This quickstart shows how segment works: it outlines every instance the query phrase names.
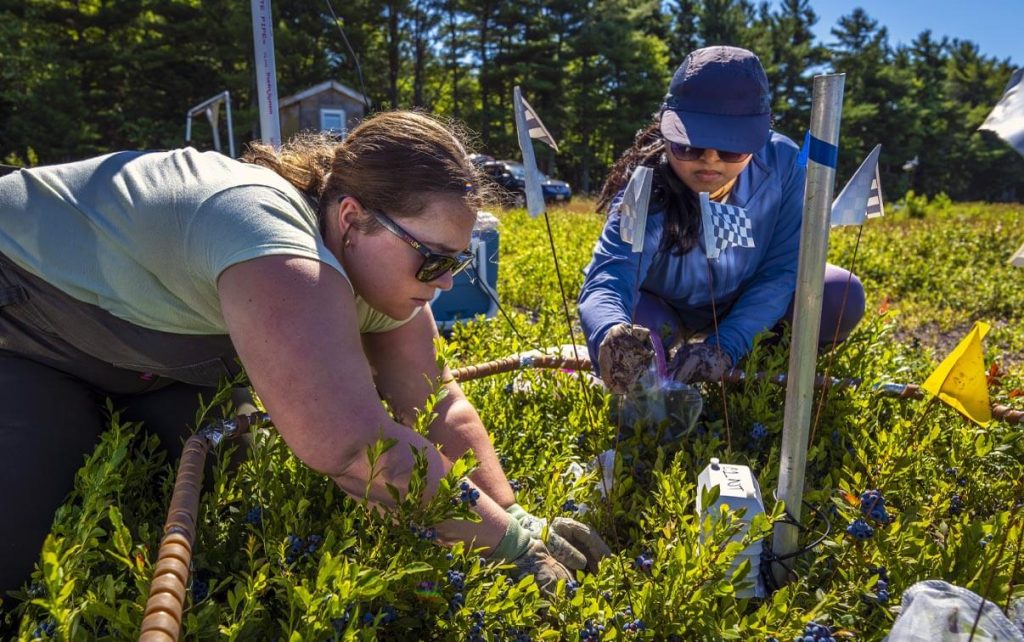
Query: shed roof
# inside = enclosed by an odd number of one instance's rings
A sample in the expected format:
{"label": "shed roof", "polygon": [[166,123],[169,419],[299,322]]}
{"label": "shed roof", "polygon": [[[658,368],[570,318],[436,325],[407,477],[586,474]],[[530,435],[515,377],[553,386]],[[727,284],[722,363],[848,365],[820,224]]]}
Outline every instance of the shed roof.
{"label": "shed roof", "polygon": [[367,98],[362,94],[334,80],[328,80],[308,88],[300,92],[282,99],[278,102],[280,107],[284,107],[300,101],[327,90],[332,89],[357,101],[365,104],[369,102]]}

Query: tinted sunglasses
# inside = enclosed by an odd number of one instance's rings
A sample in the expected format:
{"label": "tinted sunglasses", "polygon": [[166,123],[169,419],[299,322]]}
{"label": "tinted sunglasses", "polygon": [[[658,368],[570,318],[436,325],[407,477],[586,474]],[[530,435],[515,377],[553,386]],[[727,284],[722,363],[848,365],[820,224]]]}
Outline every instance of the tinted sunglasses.
{"label": "tinted sunglasses", "polygon": [[369,208],[365,208],[383,227],[408,244],[424,257],[423,261],[416,273],[416,278],[422,282],[430,282],[451,271],[453,276],[462,271],[470,265],[474,257],[474,253],[467,251],[461,252],[454,256],[433,252],[407,232],[381,211]]}
{"label": "tinted sunglasses", "polygon": [[[673,157],[680,161],[695,161],[703,157],[708,148],[694,147],[677,143],[676,142],[666,141]],[[719,150],[715,150],[719,159],[726,163],[739,163],[745,161],[752,153],[734,152]]]}

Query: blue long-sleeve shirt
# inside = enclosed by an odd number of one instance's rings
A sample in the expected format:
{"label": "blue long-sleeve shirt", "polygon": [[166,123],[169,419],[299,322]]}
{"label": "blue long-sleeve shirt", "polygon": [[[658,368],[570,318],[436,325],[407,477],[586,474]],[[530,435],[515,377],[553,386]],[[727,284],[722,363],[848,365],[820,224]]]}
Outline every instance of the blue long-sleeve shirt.
{"label": "blue long-sleeve shirt", "polygon": [[660,250],[665,224],[664,211],[653,211],[648,214],[642,253],[632,253],[630,245],[620,240],[618,208],[621,194],[611,203],[608,218],[589,265],[578,301],[580,316],[592,360],[596,363],[598,348],[608,329],[619,323],[630,323],[640,289],[661,298],[676,310],[687,327],[695,328],[712,326],[712,285],[719,332],[709,335],[705,341],[719,344],[735,364],[750,351],[756,333],[774,326],[787,310],[795,290],[804,190],[805,169],[797,163],[798,148],[791,140],[775,132],[767,145],[755,154],[734,185],[726,202],[744,208],[751,221],[754,248],[732,246],[724,249],[717,260],[707,260],[703,234],[698,234],[697,245],[681,256],[668,249]]}

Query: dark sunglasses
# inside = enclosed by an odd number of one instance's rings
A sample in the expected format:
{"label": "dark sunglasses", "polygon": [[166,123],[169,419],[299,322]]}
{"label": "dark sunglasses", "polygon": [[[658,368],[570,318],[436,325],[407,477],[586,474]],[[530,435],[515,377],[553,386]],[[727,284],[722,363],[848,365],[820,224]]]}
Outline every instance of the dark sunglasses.
{"label": "dark sunglasses", "polygon": [[472,262],[474,255],[471,251],[464,251],[454,256],[433,252],[407,232],[382,212],[369,208],[365,208],[381,225],[420,253],[424,258],[423,262],[417,271],[416,278],[422,282],[430,282],[451,271],[453,276],[467,268]]}
{"label": "dark sunglasses", "polygon": [[[673,157],[680,161],[695,161],[703,157],[708,148],[694,147],[669,141],[666,141]],[[720,160],[726,163],[739,163],[744,161],[751,156],[751,153],[734,152],[719,150],[715,150]]]}

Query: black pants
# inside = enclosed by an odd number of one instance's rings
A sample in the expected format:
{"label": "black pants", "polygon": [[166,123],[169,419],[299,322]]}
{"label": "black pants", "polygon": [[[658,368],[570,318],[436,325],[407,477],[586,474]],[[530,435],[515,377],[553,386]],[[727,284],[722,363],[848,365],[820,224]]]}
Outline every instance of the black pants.
{"label": "black pants", "polygon": [[56,510],[72,487],[75,474],[105,428],[104,403],[110,397],[126,421],[142,421],[146,430],[159,436],[163,446],[176,458],[186,437],[192,432],[200,395],[213,396],[220,381],[237,373],[236,357],[227,337],[177,335],[141,328],[70,297],[0,256],[0,593],[18,588],[29,577]]}

